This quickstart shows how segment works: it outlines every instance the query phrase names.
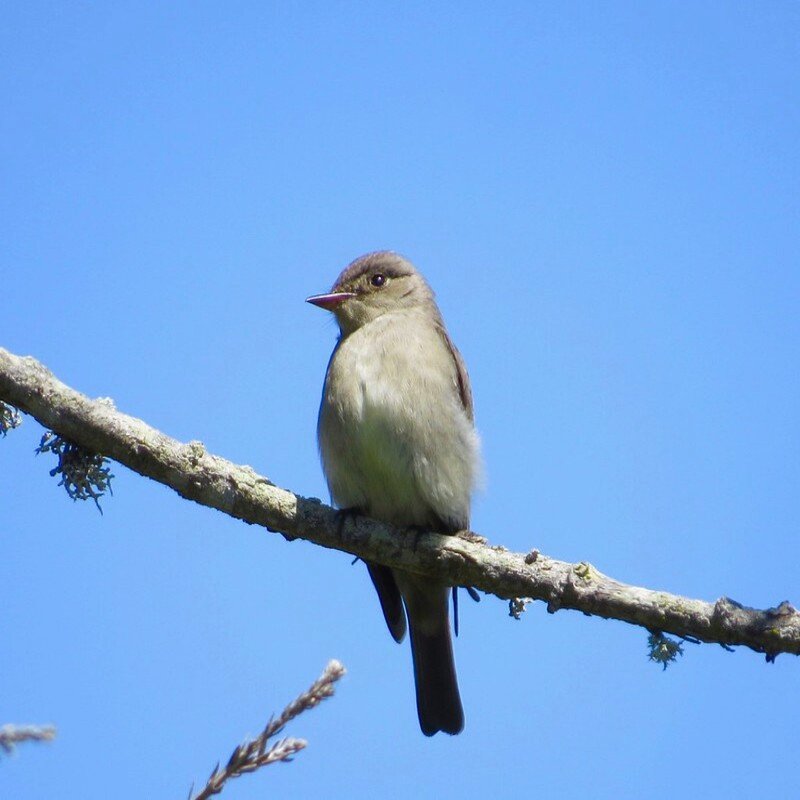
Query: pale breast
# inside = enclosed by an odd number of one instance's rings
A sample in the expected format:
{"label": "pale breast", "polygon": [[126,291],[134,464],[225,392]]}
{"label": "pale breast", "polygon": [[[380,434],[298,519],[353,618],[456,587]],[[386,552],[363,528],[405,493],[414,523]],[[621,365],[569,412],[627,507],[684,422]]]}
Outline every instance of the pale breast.
{"label": "pale breast", "polygon": [[452,355],[436,328],[406,312],[384,315],[340,341],[328,369],[319,420],[319,440],[324,469],[334,501],[342,507],[359,507],[376,518],[403,525],[433,525],[456,529],[468,526],[470,497],[476,478],[479,459],[477,436],[460,400],[456,368]]}

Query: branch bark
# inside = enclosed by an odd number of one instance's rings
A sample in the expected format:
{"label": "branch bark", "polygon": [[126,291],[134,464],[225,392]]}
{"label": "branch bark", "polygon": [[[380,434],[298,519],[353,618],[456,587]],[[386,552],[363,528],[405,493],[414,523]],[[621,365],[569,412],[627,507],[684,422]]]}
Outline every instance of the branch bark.
{"label": "branch bark", "polygon": [[526,598],[545,601],[549,612],[570,609],[692,639],[729,646],[744,645],[773,659],[778,653],[800,654],[800,615],[787,601],[767,610],[750,609],[725,597],[712,603],[625,584],[603,574],[586,561],[574,565],[532,552],[525,555],[490,545],[476,535],[444,536],[432,533],[420,537],[364,517],[339,518],[335,510],[315,498],[306,498],[275,485],[248,466],[237,465],[207,452],[201,442],[182,443],[117,410],[108,401],[94,401],[63,384],[39,362],[30,357],[20,357],[0,348],[0,399],[36,418],[41,424],[93,453],[100,453],[175,490],[181,496],[282,535],[289,540],[302,539],[327,548],[343,551],[367,560],[433,577],[455,585],[472,586],[510,601]]}

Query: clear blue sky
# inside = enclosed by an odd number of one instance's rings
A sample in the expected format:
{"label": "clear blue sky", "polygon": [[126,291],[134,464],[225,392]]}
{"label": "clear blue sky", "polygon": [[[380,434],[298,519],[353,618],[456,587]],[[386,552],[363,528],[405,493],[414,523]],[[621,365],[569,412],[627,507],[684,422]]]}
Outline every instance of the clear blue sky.
{"label": "clear blue sky", "polygon": [[[346,262],[369,249],[393,248],[411,257],[430,280],[471,373],[486,464],[487,486],[475,503],[473,527],[496,543],[594,564],[620,580],[712,600],[724,595],[758,607],[800,598],[800,262],[800,7],[792,2],[419,4],[415,3],[33,3],[5,4],[0,38],[0,346],[39,358],[67,383],[186,441],[193,439],[301,494],[327,498],[314,440],[318,397],[336,327],[303,298],[326,289]],[[227,787],[224,798],[333,797],[786,798],[796,796],[800,662],[784,655],[772,666],[750,651],[690,646],[680,663],[665,672],[647,661],[644,630],[564,612],[550,617],[538,603],[517,623],[495,598],[464,607],[457,658],[468,724],[462,736],[425,739],[417,728],[409,650],[390,641],[365,570],[349,557],[278,537],[187,502],[120,466],[102,517],[91,504],[73,504],[49,476],[50,460],[32,455],[42,430],[30,419],[0,443],[0,556],[2,676],[0,722],[55,722],[59,739],[0,760],[0,798],[179,798],[337,657],[350,669],[335,698],[290,727],[311,744],[291,765],[276,765]]]}

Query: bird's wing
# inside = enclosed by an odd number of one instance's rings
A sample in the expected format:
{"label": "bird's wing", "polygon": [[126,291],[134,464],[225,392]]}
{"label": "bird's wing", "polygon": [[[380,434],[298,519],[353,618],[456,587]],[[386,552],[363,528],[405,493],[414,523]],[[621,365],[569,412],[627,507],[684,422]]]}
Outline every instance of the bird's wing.
{"label": "bird's wing", "polygon": [[453,359],[456,370],[456,386],[464,409],[470,421],[474,421],[473,401],[471,387],[465,363],[458,350],[453,343],[443,325],[437,325],[438,330]]}

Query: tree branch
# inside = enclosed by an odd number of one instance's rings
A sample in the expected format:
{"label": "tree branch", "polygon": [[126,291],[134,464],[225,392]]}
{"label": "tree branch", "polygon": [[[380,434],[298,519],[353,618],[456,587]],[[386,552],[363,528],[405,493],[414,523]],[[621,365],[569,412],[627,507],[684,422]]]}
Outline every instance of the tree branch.
{"label": "tree branch", "polygon": [[472,586],[512,602],[512,614],[522,606],[522,597],[545,601],[549,612],[570,609],[692,639],[729,646],[744,645],[773,659],[779,653],[800,654],[800,614],[786,601],[769,610],[750,609],[724,597],[712,603],[625,584],[604,575],[587,562],[572,564],[546,557],[534,551],[526,555],[491,546],[477,536],[444,536],[432,533],[419,537],[363,517],[340,518],[336,511],[315,498],[305,498],[276,486],[248,466],[240,466],[206,452],[201,442],[181,443],[146,425],[143,421],[116,411],[108,401],[94,401],[64,385],[34,358],[16,356],[0,348],[0,399],[36,418],[41,424],[91,452],[103,454],[142,475],[169,486],[184,497],[292,539],[300,538],[324,547],[343,551],[367,560],[437,578],[459,586]]}

